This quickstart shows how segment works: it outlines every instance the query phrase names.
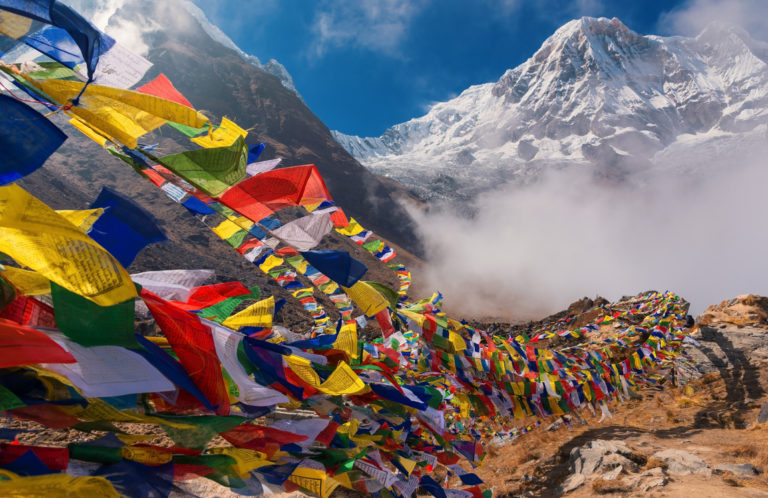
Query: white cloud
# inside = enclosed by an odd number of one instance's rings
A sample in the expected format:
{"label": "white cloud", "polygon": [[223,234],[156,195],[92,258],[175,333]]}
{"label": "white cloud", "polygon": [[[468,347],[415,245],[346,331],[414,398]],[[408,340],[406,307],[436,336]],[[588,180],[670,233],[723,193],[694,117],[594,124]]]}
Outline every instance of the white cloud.
{"label": "white cloud", "polygon": [[413,17],[426,6],[426,0],[327,0],[320,3],[315,14],[313,30],[315,37],[312,55],[322,56],[331,48],[349,45],[394,56],[398,55],[400,43],[407,34]]}
{"label": "white cloud", "polygon": [[573,167],[558,171],[553,169],[545,179],[531,186],[502,188],[482,195],[475,205],[471,220],[442,205],[426,215],[416,215],[431,263],[417,274],[422,290],[441,290],[445,296],[446,310],[459,316],[478,316],[520,319],[542,316],[562,309],[583,296],[603,295],[611,300],[651,289],[674,291],[692,302],[692,313],[700,313],[707,306],[744,293],[768,294],[768,261],[764,249],[768,244],[768,232],[763,229],[768,200],[764,192],[768,177],[764,162],[768,147],[761,146],[754,150],[742,150],[743,155],[712,158],[709,165],[700,164],[700,177],[669,175],[670,166],[657,168],[659,173],[624,187],[609,188],[595,180],[589,168]]}
{"label": "white cloud", "polygon": [[676,35],[695,36],[705,27],[712,22],[717,21],[737,25],[747,30],[754,37],[768,41],[768,1],[762,0],[690,0],[681,7],[661,15],[659,21],[660,31]]}

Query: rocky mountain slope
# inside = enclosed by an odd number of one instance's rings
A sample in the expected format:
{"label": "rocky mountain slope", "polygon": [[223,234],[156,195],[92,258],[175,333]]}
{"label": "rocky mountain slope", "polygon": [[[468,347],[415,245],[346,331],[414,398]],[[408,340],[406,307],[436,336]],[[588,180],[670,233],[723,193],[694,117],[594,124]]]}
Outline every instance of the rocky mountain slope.
{"label": "rocky mountain slope", "polygon": [[365,138],[334,133],[335,138],[372,171],[389,176],[415,189],[426,198],[463,198],[504,182],[526,183],[538,177],[543,170],[568,166],[596,166],[598,174],[619,180],[624,173],[658,167],[696,170],[713,153],[722,157],[765,140],[768,120],[768,44],[756,41],[738,27],[712,24],[695,38],[642,36],[615,19],[585,18],[569,22],[549,37],[532,57],[518,67],[508,70],[498,81],[470,87],[454,99],[434,105],[426,115],[391,127],[382,136]]}
{"label": "rocky mountain slope", "polygon": [[[248,130],[247,144],[268,143],[263,159],[282,157],[283,165],[316,164],[334,198],[346,211],[382,236],[402,246],[418,251],[419,247],[409,215],[393,199],[408,197],[407,191],[396,183],[374,175],[355,160],[334,140],[328,129],[281,77],[267,71],[281,75],[285,69],[273,60],[260,67],[257,59],[246,55],[206,20],[201,24],[202,12],[185,0],[146,2],[138,0],[71,0],[72,5],[84,7],[86,16],[91,12],[95,21],[131,48],[143,53],[154,65],[145,77],[146,82],[163,72],[185,96],[217,124],[224,115]],[[20,183],[51,204],[59,206],[66,197],[71,208],[87,205],[97,194],[102,183],[123,191],[142,193],[155,187],[144,186],[131,170],[62,122],[60,127],[70,134],[69,147],[54,156],[37,176]],[[145,142],[161,143],[160,154],[172,152],[175,144],[186,142],[186,137],[168,130],[143,138]],[[146,193],[147,207],[161,217],[169,214],[153,207],[159,201]],[[195,221],[175,215],[168,222],[180,227]],[[199,226],[187,230],[188,234],[199,232]],[[185,251],[195,251],[195,247],[184,247]]]}

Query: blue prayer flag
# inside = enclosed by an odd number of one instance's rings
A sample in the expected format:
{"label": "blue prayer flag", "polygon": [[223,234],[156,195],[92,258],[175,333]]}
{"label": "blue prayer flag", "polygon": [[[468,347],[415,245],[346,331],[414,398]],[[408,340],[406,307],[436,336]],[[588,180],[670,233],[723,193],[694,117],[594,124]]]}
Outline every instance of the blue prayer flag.
{"label": "blue prayer flag", "polygon": [[89,233],[91,237],[114,256],[124,267],[128,267],[143,248],[149,244],[166,240],[165,234],[157,227],[153,216],[131,200],[104,186],[99,196],[90,208],[105,208],[105,212],[94,224]]}
{"label": "blue prayer flag", "polygon": [[31,107],[7,95],[0,95],[0,158],[0,185],[14,181],[31,173],[42,166],[51,154],[56,151],[68,137],[46,118]]}
{"label": "blue prayer flag", "polygon": [[315,251],[306,251],[301,253],[304,257],[311,265],[337,283],[345,287],[350,287],[356,283],[367,271],[367,267],[361,262],[351,257],[348,252],[339,250],[317,250]]}

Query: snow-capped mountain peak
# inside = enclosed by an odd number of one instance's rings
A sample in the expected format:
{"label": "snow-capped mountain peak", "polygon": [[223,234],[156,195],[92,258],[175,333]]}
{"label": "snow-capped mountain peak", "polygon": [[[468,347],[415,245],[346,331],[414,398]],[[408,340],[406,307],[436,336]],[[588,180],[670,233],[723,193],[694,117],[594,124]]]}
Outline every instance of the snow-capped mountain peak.
{"label": "snow-capped mountain peak", "polygon": [[565,24],[546,40],[533,56],[516,68],[508,70],[495,82],[472,86],[450,101],[435,104],[426,115],[389,128],[381,137],[362,138],[334,132],[334,136],[352,154],[372,170],[403,182],[428,197],[463,197],[507,181],[524,182],[534,178],[547,167],[586,163],[612,170],[649,167],[670,154],[676,154],[682,143],[700,145],[710,139],[729,144],[728,137],[763,137],[768,124],[768,44],[753,39],[741,28],[718,23],[710,25],[695,38],[644,36],[633,31],[617,19],[583,17]]}

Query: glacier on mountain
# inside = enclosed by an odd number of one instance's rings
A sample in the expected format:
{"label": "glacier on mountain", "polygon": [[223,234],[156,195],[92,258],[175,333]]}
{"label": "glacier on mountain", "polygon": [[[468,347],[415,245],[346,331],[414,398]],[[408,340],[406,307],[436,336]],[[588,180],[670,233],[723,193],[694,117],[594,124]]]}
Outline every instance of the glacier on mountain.
{"label": "glacier on mountain", "polygon": [[713,23],[694,38],[639,35],[616,19],[585,17],[565,24],[553,34],[529,60],[502,75],[498,81],[470,87],[454,99],[434,105],[426,115],[388,128],[381,137],[357,137],[334,132],[334,136],[351,154],[375,172],[400,181],[427,199],[468,199],[480,192],[504,183],[525,184],[536,180],[544,170],[569,166],[594,166],[597,174],[610,181],[620,181],[631,171],[634,178],[660,167],[693,171],[707,154],[727,154],[751,143],[765,142],[768,119],[768,44],[755,40],[739,27]]}

